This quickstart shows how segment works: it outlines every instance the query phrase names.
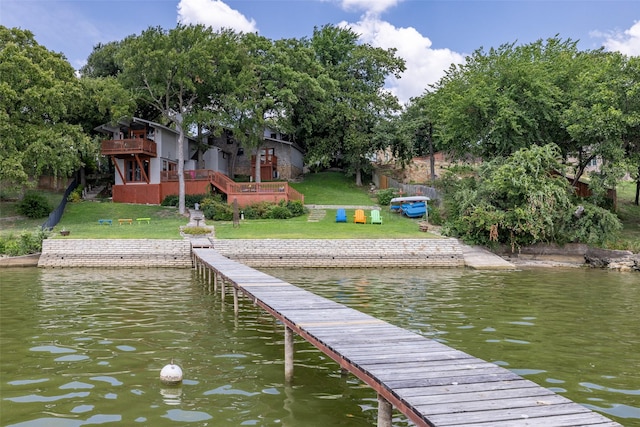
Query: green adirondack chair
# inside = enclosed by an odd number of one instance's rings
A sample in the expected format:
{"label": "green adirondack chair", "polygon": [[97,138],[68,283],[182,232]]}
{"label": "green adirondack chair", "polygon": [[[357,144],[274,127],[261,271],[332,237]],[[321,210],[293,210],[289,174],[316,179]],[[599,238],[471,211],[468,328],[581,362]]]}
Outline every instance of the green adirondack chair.
{"label": "green adirondack chair", "polygon": [[371,224],[381,224],[383,223],[381,215],[379,210],[372,210],[371,213]]}

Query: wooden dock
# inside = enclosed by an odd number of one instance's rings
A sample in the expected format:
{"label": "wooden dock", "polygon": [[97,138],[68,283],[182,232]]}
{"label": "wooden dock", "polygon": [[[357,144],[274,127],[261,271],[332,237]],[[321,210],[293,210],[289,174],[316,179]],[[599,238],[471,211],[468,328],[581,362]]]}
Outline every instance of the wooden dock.
{"label": "wooden dock", "polygon": [[238,311],[238,294],[242,294],[283,323],[285,327],[285,380],[289,381],[293,374],[293,333],[298,334],[334,360],[342,369],[352,373],[378,393],[378,427],[390,427],[393,406],[419,426],[511,427],[526,426],[556,427],[565,426],[622,426],[615,422],[503,368],[317,295],[222,256],[216,250],[193,248],[193,263],[206,282],[224,297],[228,289],[232,290],[234,298],[234,310]]}

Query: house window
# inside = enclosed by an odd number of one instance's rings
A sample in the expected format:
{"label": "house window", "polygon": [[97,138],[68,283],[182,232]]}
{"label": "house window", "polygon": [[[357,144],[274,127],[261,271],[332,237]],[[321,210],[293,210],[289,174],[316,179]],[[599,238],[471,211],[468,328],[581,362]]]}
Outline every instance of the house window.
{"label": "house window", "polygon": [[[134,160],[125,160],[126,174],[126,178],[127,182],[143,182],[143,175],[141,171],[139,163]],[[149,160],[144,160],[141,162],[144,169],[144,175],[149,176]]]}
{"label": "house window", "polygon": [[177,163],[168,161],[169,160],[163,160],[162,163],[162,171],[173,171],[177,169]]}
{"label": "house window", "polygon": [[268,148],[262,150],[260,160],[261,164],[270,163],[272,163],[274,154],[274,148]]}

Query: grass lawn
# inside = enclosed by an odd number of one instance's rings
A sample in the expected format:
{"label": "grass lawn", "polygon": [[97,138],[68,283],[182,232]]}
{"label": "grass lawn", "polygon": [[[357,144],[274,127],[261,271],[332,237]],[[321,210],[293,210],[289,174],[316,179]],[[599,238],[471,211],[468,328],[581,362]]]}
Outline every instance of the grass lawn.
{"label": "grass lawn", "polygon": [[623,224],[622,238],[616,243],[616,247],[626,247],[635,252],[640,252],[640,206],[634,205],[636,185],[635,182],[623,182],[617,185],[618,206],[618,215]]}
{"label": "grass lawn", "polygon": [[[139,238],[180,239],[179,227],[187,224],[189,218],[179,215],[176,208],[147,205],[139,205],[92,201],[68,204],[61,222],[55,227],[53,238],[63,238],[56,232],[63,228],[70,230],[70,238]],[[208,221],[208,225],[214,225],[216,238],[229,239],[258,238],[289,239],[306,238],[310,239],[383,238],[427,238],[436,236],[418,231],[418,220],[408,218],[389,212],[388,207],[382,207],[383,224],[353,224],[353,210],[347,210],[349,223],[335,223],[336,210],[326,210],[326,215],[317,222],[310,222],[308,215],[287,220],[241,220],[239,227],[234,228],[232,222]],[[305,194],[305,204],[358,205],[375,205],[377,201],[368,194],[367,187],[356,187],[352,179],[339,172],[324,172],[305,176],[304,182],[291,184],[295,189]],[[626,247],[636,252],[640,252],[640,207],[634,205],[635,183],[627,182],[618,185],[618,213],[623,222],[624,230],[615,247]],[[24,230],[32,231],[39,228],[45,219],[32,220],[20,219],[5,219],[17,215],[14,202],[0,202],[0,235],[17,234]],[[57,206],[62,193],[45,193]],[[117,218],[130,218],[134,220],[132,225],[118,225]],[[113,226],[98,225],[98,219],[113,219]],[[136,224],[137,217],[151,217],[151,223]]]}
{"label": "grass lawn", "polygon": [[[405,217],[389,212],[388,208],[382,210],[383,224],[353,224],[353,210],[347,210],[348,223],[335,223],[336,209],[326,210],[326,216],[317,222],[308,222],[308,215],[287,220],[261,220],[241,221],[239,227],[234,228],[232,222],[214,222],[216,238],[230,239],[271,238],[294,239],[371,239],[394,238],[414,238],[437,237],[432,234],[419,231],[418,220]],[[369,211],[365,211],[369,222]]]}
{"label": "grass lawn", "polygon": [[322,172],[320,173],[312,173],[305,175],[303,182],[290,184],[293,188],[303,194],[305,198],[305,204],[332,205],[354,205],[367,206],[376,204],[377,200],[371,197],[367,191],[368,186],[358,187],[355,184],[355,179],[345,177],[344,173],[338,172]]}

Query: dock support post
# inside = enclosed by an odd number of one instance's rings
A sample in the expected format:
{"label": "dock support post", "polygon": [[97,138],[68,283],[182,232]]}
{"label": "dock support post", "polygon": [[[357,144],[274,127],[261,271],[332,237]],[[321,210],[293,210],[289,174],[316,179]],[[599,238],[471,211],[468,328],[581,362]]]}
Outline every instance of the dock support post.
{"label": "dock support post", "polygon": [[237,315],[239,311],[238,304],[238,291],[236,287],[234,285],[233,290],[233,298],[234,310],[234,314],[236,314]]}
{"label": "dock support post", "polygon": [[218,280],[218,275],[217,271],[213,273],[213,289],[214,293],[217,292]]}
{"label": "dock support post", "polygon": [[382,396],[378,393],[378,412],[377,427],[392,427],[392,405]]}
{"label": "dock support post", "polygon": [[294,364],[293,360],[294,356],[293,339],[293,330],[285,325],[284,336],[284,341],[285,347],[284,351],[285,381],[286,384],[290,384],[293,379],[293,372]]}
{"label": "dock support post", "polygon": [[224,303],[225,293],[225,281],[223,278],[221,281],[221,299]]}

